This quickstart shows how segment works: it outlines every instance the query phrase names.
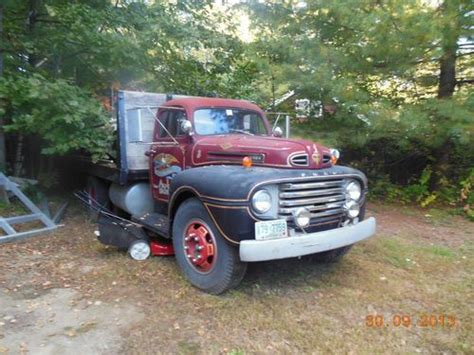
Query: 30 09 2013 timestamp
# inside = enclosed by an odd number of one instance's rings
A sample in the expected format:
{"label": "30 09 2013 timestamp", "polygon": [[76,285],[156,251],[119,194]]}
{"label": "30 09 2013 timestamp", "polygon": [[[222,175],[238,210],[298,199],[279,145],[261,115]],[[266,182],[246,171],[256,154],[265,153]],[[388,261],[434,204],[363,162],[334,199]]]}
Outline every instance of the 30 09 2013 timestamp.
{"label": "30 09 2013 timestamp", "polygon": [[383,315],[379,314],[375,314],[371,315],[367,315],[365,319],[365,325],[369,328],[382,328],[391,326],[394,327],[403,327],[408,328],[413,326],[423,328],[454,328],[457,324],[457,320],[455,316],[448,314],[423,314],[415,316],[403,314],[396,314],[387,318]]}

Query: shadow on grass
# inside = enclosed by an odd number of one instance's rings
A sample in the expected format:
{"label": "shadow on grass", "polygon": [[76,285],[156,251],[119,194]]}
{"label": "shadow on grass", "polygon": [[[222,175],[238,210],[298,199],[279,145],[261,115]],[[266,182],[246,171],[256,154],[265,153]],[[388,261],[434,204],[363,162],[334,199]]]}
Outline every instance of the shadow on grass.
{"label": "shadow on grass", "polygon": [[301,288],[309,290],[320,287],[324,288],[332,286],[330,281],[334,275],[340,272],[345,262],[343,260],[338,263],[321,263],[304,257],[300,259],[296,258],[278,260],[265,262],[249,263],[246,275],[242,283],[238,288],[238,291],[248,294],[254,293],[257,290],[264,292],[268,291],[271,292],[279,291],[284,293],[290,291]]}
{"label": "shadow on grass", "polygon": [[[323,289],[332,287],[341,282],[344,283],[344,277],[339,276],[349,274],[349,270],[354,269],[352,260],[342,260],[337,263],[322,263],[303,256],[301,259],[295,258],[264,262],[252,263],[248,264],[247,272],[242,282],[235,290],[239,293],[247,295],[254,295],[258,293],[286,293],[300,290],[309,291],[319,288]],[[184,278],[175,262],[174,257],[154,257],[144,262],[138,262],[131,260],[126,251],[112,246],[97,245],[93,252],[97,258],[109,262],[113,262],[112,268],[114,273],[119,272],[122,268],[132,273],[140,272],[142,268],[156,269],[166,273],[173,279],[172,283],[180,283]]]}

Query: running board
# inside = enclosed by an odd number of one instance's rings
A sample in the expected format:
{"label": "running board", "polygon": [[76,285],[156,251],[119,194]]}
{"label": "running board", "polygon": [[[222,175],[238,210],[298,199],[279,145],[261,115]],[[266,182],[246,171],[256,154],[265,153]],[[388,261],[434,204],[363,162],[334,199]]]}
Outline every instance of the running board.
{"label": "running board", "polygon": [[145,213],[144,215],[138,216],[132,216],[132,221],[142,225],[144,228],[149,230],[163,237],[168,238],[170,237],[169,228],[169,218],[165,215],[157,213]]}

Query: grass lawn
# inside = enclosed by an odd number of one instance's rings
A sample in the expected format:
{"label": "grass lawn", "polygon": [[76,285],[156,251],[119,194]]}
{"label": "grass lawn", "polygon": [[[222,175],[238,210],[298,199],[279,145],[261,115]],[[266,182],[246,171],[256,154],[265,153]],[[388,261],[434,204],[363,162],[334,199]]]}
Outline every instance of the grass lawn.
{"label": "grass lawn", "polygon": [[[39,344],[55,351],[77,350],[97,333],[107,347],[90,348],[101,353],[120,351],[134,353],[226,353],[235,354],[258,353],[345,353],[356,354],[379,353],[473,353],[473,314],[474,224],[458,216],[452,216],[441,210],[432,213],[416,208],[376,203],[369,206],[370,214],[377,218],[378,230],[376,237],[357,245],[337,264],[316,264],[304,258],[252,264],[242,284],[236,289],[221,296],[211,296],[194,289],[182,278],[172,257],[155,257],[140,263],[129,259],[124,253],[98,243],[93,236],[94,225],[87,220],[85,212],[72,205],[64,221],[65,226],[52,235],[34,238],[25,242],[0,246],[0,304],[8,305],[0,313],[0,352],[20,352],[22,346],[35,354]],[[83,312],[82,323],[61,325],[57,321],[33,322],[30,317],[41,318],[38,308],[33,305],[54,296],[57,301],[59,290],[70,290],[70,297],[60,312],[65,317],[79,309]],[[30,339],[27,335],[35,331],[45,335],[40,339]],[[30,316],[22,310],[15,311],[15,304],[24,309],[32,308]],[[19,319],[13,324],[8,323],[9,312]],[[110,312],[118,312],[110,323]],[[18,341],[19,335],[24,334],[24,342]]]}

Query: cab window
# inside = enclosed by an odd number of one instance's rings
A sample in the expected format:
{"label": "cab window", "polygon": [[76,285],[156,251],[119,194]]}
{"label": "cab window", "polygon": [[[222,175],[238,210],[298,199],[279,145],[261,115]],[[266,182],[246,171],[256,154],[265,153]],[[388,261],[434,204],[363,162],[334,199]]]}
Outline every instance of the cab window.
{"label": "cab window", "polygon": [[257,112],[242,109],[224,108],[212,108],[208,109],[199,109],[194,112],[194,124],[196,133],[200,135],[238,134],[259,135],[268,135],[263,119]]}
{"label": "cab window", "polygon": [[[182,110],[169,110],[161,113],[159,117],[160,122],[162,123],[173,137],[184,135],[184,133],[181,128],[181,122],[186,119],[186,113]],[[165,129],[160,125],[159,132],[159,138],[165,138],[169,136]]]}

